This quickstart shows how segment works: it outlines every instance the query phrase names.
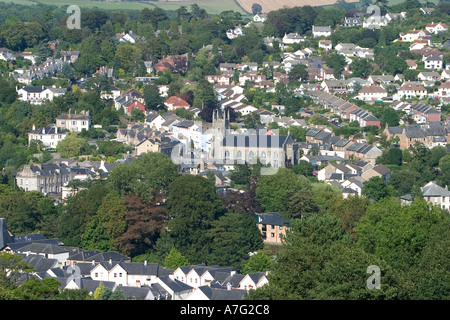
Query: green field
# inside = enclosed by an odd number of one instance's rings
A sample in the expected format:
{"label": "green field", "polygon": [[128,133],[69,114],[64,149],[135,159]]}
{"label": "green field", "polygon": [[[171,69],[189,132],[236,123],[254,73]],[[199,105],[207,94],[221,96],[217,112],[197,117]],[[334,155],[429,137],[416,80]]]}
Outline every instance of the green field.
{"label": "green field", "polygon": [[186,6],[189,11],[191,5],[195,3],[199,5],[199,7],[204,9],[211,14],[216,14],[227,10],[231,10],[245,14],[247,13],[239,6],[238,6],[234,0],[192,0],[165,2],[157,2],[153,1],[145,2],[135,2],[131,1],[123,2],[106,2],[102,1],[80,0],[32,0],[34,1],[26,0],[0,0],[0,2],[11,3],[9,2],[25,5],[33,5],[39,3],[47,5],[63,6],[66,5],[76,5],[82,8],[94,8],[96,7],[100,9],[111,10],[141,10],[144,8],[150,8],[159,7],[165,10],[175,10],[181,6]]}

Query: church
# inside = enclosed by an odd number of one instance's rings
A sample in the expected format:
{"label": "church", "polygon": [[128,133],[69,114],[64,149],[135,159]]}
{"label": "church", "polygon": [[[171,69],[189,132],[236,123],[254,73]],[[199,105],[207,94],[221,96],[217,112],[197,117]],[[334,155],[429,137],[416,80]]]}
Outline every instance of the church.
{"label": "church", "polygon": [[213,113],[212,126],[212,148],[209,161],[213,160],[215,163],[232,164],[236,163],[241,164],[256,164],[258,159],[263,165],[267,165],[273,168],[277,168],[290,167],[298,163],[299,157],[297,144],[289,133],[289,131],[287,136],[276,135],[272,131],[262,130],[249,130],[249,133],[233,133],[229,126],[229,114],[226,112],[220,116],[218,109]]}

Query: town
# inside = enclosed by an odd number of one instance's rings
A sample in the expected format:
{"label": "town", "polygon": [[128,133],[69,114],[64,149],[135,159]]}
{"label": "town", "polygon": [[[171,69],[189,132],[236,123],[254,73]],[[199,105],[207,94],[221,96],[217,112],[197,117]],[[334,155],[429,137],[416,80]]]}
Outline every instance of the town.
{"label": "town", "polygon": [[[57,281],[56,289],[37,300],[83,292],[79,299],[186,300],[297,299],[409,299],[448,299],[439,286],[448,287],[448,253],[450,194],[450,3],[427,3],[409,0],[395,5],[379,2],[381,15],[376,17],[361,3],[340,3],[326,8],[306,6],[267,12],[260,6],[246,16],[228,11],[213,16],[195,4],[172,11],[145,8],[132,14],[82,9],[81,29],[66,28],[67,12],[48,8],[32,20],[25,17],[0,18],[0,162],[3,169],[0,190],[0,263],[11,285],[21,288],[31,281]],[[354,262],[354,269],[341,276],[356,279],[339,292],[339,283],[327,283],[326,272],[333,273],[332,265],[346,260]],[[391,280],[383,283],[382,293],[365,288],[367,266],[382,264]],[[392,270],[397,267],[409,271],[417,289],[407,292]],[[303,272],[312,278],[286,285],[289,276],[303,278]],[[7,265],[9,255],[21,257],[23,264]],[[10,36],[15,28],[25,37],[20,43]],[[430,271],[442,262],[442,278]],[[317,266],[307,265],[308,260],[318,256]],[[15,292],[18,300],[28,297]],[[11,5],[1,4],[8,13]],[[10,293],[0,291],[0,299]]]}

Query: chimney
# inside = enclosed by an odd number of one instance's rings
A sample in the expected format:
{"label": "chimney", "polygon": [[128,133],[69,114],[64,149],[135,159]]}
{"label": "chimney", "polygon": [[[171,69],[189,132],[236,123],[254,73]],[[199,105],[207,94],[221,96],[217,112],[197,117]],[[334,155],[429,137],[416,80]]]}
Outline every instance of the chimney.
{"label": "chimney", "polygon": [[144,261],[144,266],[147,266],[147,260]]}
{"label": "chimney", "polygon": [[95,265],[95,260],[92,260],[92,265]]}
{"label": "chimney", "polygon": [[109,264],[112,265],[112,259],[110,257],[109,262]]}

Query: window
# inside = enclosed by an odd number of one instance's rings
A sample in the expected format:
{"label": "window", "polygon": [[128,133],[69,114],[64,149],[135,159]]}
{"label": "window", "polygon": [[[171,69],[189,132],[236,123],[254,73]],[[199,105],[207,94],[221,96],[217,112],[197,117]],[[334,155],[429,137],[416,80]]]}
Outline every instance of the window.
{"label": "window", "polygon": [[97,277],[100,275],[97,273],[95,273],[94,276]]}

